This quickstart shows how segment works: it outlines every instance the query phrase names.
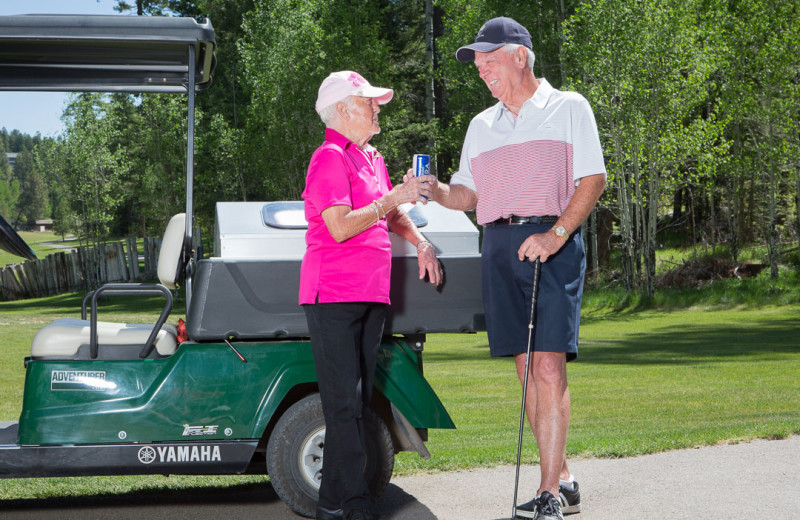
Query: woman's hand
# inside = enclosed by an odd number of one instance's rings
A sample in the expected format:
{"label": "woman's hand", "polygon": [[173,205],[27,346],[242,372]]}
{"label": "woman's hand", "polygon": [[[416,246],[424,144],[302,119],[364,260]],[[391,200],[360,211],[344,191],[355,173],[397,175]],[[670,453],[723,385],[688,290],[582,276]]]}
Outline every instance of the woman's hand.
{"label": "woman's hand", "polygon": [[434,195],[438,186],[438,179],[432,175],[427,175],[418,177],[414,177],[412,169],[408,169],[403,178],[403,184],[407,183],[420,182],[426,187],[425,191],[420,193],[421,199],[416,200],[425,204],[430,200],[434,200]]}
{"label": "woman's hand", "polygon": [[434,249],[431,243],[426,240],[422,240],[417,243],[417,250],[419,269],[419,276],[420,280],[424,280],[426,273],[430,283],[438,286],[444,283],[444,275],[442,266],[438,260]]}
{"label": "woman's hand", "polygon": [[387,196],[392,197],[395,206],[405,203],[427,202],[428,199],[432,197],[432,191],[430,183],[425,181],[426,177],[412,177],[407,180],[407,176],[403,178],[403,183],[395,185]]}

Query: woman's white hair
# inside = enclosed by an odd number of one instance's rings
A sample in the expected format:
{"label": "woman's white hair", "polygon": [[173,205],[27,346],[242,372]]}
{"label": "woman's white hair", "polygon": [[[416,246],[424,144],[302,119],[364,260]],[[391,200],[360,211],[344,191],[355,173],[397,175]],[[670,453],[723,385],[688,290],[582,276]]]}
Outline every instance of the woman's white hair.
{"label": "woman's white hair", "polygon": [[518,44],[510,44],[505,44],[502,48],[510,54],[514,54],[519,47],[523,47],[525,49],[527,58],[526,59],[526,67],[533,71],[535,59],[535,55],[532,50],[522,45]]}
{"label": "woman's white hair", "polygon": [[347,97],[322,109],[319,114],[321,119],[327,128],[331,127],[338,117],[339,117],[336,108],[339,102],[344,103],[349,109],[353,109],[355,101],[352,95]]}

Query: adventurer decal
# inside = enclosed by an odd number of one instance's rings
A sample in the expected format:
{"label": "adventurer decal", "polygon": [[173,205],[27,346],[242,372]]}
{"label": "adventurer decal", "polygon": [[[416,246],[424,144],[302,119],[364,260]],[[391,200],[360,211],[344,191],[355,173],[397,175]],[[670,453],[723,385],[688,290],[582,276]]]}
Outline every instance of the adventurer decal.
{"label": "adventurer decal", "polygon": [[184,425],[183,436],[195,436],[212,435],[216,435],[219,425],[200,426],[196,426]]}
{"label": "adventurer decal", "polygon": [[146,446],[139,449],[138,454],[139,461],[143,464],[177,462],[208,462],[221,461],[220,446],[200,445],[202,446],[155,446],[157,447]]}
{"label": "adventurer decal", "polygon": [[115,387],[114,383],[106,381],[106,371],[84,371],[62,370],[51,370],[51,390],[57,391],[66,390],[77,390],[100,391]]}

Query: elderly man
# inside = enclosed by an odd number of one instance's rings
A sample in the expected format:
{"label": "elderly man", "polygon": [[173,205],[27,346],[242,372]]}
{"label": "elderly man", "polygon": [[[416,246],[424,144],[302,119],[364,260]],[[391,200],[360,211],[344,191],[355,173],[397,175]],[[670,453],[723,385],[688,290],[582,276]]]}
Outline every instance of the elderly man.
{"label": "elderly man", "polygon": [[[605,167],[593,113],[586,100],[577,93],[557,91],[544,79],[536,79],[533,73],[534,56],[530,33],[513,19],[502,17],[489,20],[479,31],[474,43],[457,50],[458,61],[473,62],[490,92],[499,102],[473,118],[464,141],[458,173],[453,174],[450,185],[438,184],[434,178],[425,178],[432,186],[433,199],[446,207],[463,210],[477,209],[477,222],[485,227],[482,249],[482,284],[491,356],[514,356],[518,378],[530,377],[525,408],[538,445],[541,463],[541,482],[534,500],[518,507],[518,516],[548,520],[562,520],[562,512],[580,512],[580,495],[566,463],[565,448],[570,416],[570,398],[567,383],[566,362],[577,357],[578,329],[586,259],[579,230],[605,188]],[[525,374],[528,324],[534,259],[542,262],[533,353],[529,373]]]}
{"label": "elderly man", "polygon": [[392,187],[383,157],[368,141],[380,131],[378,116],[381,106],[393,98],[392,89],[374,87],[355,71],[339,71],[329,75],[319,88],[316,109],[326,126],[325,140],[311,157],[303,195],[308,229],[306,236],[307,248],[302,262],[299,298],[307,319],[326,427],[323,473],[316,515],[317,520],[373,520],[368,482],[365,478],[366,454],[364,416],[371,400],[376,361],[389,299],[391,260],[391,247],[388,228],[411,242],[417,249],[420,280],[427,275],[431,284],[440,284],[442,271],[431,244],[424,238],[400,205],[430,195],[430,187],[416,180]]}

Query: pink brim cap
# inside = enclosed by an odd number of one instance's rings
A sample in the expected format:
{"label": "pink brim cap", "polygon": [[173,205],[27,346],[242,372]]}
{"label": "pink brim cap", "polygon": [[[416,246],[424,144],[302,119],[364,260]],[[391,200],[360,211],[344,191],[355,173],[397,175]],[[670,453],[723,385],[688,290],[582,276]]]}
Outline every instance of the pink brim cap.
{"label": "pink brim cap", "polygon": [[315,107],[318,114],[327,107],[344,99],[349,96],[356,96],[376,98],[379,104],[386,104],[392,99],[394,93],[392,89],[376,87],[371,86],[368,81],[359,74],[353,71],[339,71],[330,74],[322,83],[319,89]]}

